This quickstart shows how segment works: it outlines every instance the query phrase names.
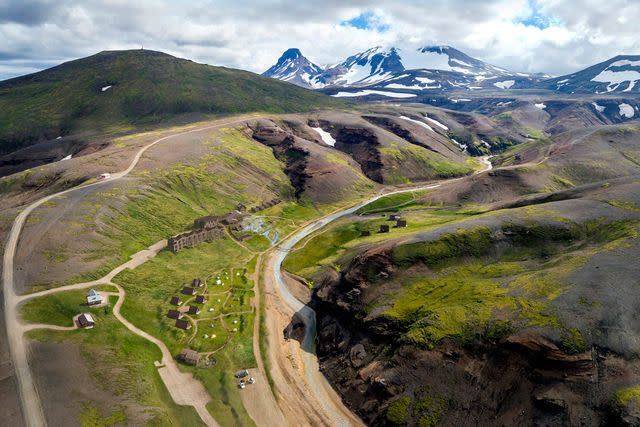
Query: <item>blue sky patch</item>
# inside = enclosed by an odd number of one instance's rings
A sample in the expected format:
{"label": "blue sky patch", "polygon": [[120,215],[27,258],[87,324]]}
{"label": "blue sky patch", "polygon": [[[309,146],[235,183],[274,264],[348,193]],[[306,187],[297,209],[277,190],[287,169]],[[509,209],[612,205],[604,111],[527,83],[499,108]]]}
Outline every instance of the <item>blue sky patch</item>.
{"label": "blue sky patch", "polygon": [[546,15],[542,13],[538,4],[537,0],[528,0],[529,13],[525,15],[519,17],[514,20],[515,23],[521,23],[526,26],[532,26],[541,29],[545,29],[553,25],[558,25],[560,22],[552,16]]}
{"label": "blue sky patch", "polygon": [[371,30],[375,30],[379,32],[384,32],[388,30],[389,26],[385,24],[381,23],[379,17],[372,11],[366,11],[355,17],[349,20],[342,21],[341,24],[343,26],[348,26],[353,27],[359,29]]}

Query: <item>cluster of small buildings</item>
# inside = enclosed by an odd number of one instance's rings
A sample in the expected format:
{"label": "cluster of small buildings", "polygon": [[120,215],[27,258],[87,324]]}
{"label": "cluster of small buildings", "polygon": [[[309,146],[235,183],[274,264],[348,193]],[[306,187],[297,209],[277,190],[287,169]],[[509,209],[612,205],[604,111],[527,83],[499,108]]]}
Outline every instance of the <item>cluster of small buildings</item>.
{"label": "cluster of small buildings", "polygon": [[231,229],[235,229],[239,228],[242,217],[242,212],[236,211],[223,216],[207,216],[196,219],[191,230],[173,236],[168,239],[168,248],[175,253],[185,248],[192,247],[207,241],[222,238],[224,235],[225,226]]}
{"label": "cluster of small buildings", "polygon": [[[93,316],[89,313],[83,313],[78,316],[76,320],[78,327],[86,329],[90,329],[94,327],[95,323]],[[101,294],[97,291],[93,289],[90,289],[87,294],[86,299],[87,306],[93,306],[98,305],[103,303],[103,298]]]}
{"label": "cluster of small buildings", "polygon": [[[396,223],[392,228],[403,228],[407,227],[407,221],[401,218],[400,214],[390,214],[388,220],[391,221],[395,221]],[[378,230],[378,233],[389,233],[391,228],[389,224],[381,224]],[[371,230],[363,230],[361,233],[361,237],[371,236]]]}
{"label": "cluster of small buildings", "polygon": [[[183,318],[185,314],[192,315],[198,315],[200,312],[200,308],[194,305],[190,305],[187,307],[182,309],[169,309],[166,316],[171,319],[175,319],[175,326],[180,329],[187,330],[191,329],[191,323]],[[185,286],[181,291],[181,295],[194,296],[193,302],[197,304],[203,304],[207,301],[205,295],[196,295],[196,290],[204,285],[201,279],[197,278],[192,281],[191,286]],[[170,304],[178,307],[182,305],[183,302],[179,296],[173,296],[170,300]]]}

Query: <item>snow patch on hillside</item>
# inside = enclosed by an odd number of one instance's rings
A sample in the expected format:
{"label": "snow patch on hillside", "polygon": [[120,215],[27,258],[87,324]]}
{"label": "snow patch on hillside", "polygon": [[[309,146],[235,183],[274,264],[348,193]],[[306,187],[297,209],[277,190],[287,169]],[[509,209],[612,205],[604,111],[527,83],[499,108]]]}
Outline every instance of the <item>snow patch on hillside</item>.
{"label": "snow patch on hillside", "polygon": [[409,86],[396,83],[391,83],[384,86],[391,89],[400,89],[417,90],[421,90],[424,88],[423,87],[419,85],[415,85]]}
{"label": "snow patch on hillside", "polygon": [[627,88],[623,91],[631,91],[640,79],[640,70],[614,70],[613,67],[640,67],[640,61],[620,60],[612,63],[600,73],[591,79],[591,81],[602,83],[608,83],[607,88],[607,92],[617,90],[621,83],[628,82]]}
{"label": "snow patch on hillside", "polygon": [[535,107],[542,110],[546,109],[546,104],[542,103],[537,103],[536,102]]}
{"label": "snow patch on hillside", "polygon": [[506,81],[495,82],[494,85],[495,86],[501,89],[508,89],[512,87],[515,83],[515,80],[504,80]]}
{"label": "snow patch on hillside", "polygon": [[332,137],[330,133],[323,130],[322,128],[318,127],[312,127],[320,136],[323,142],[328,145],[333,147],[334,145],[335,147],[336,140]]}
{"label": "snow patch on hillside", "polygon": [[110,89],[111,87],[112,89],[112,85],[110,85],[108,86],[103,87],[102,86],[101,91],[104,92]]}
{"label": "snow patch on hillside", "polygon": [[467,145],[459,143],[459,142],[452,138],[450,140],[460,148],[462,152],[466,153],[467,151]]}
{"label": "snow patch on hillside", "polygon": [[630,118],[634,117],[635,113],[634,109],[631,105],[624,103],[620,104],[619,105],[619,114],[624,117],[629,118]]}
{"label": "snow patch on hillside", "polygon": [[401,119],[409,121],[417,124],[431,131],[435,131],[429,125],[425,123],[405,116],[400,116]]}
{"label": "snow patch on hillside", "polygon": [[399,93],[382,91],[376,90],[362,90],[357,92],[340,92],[330,96],[337,97],[354,97],[372,95],[378,95],[395,98],[408,98],[417,96],[416,94],[404,93]]}
{"label": "snow patch on hillside", "polygon": [[427,116],[427,114],[425,114],[425,119],[437,126],[446,131],[450,130],[449,129],[447,126],[436,120]]}
{"label": "snow patch on hillside", "polygon": [[431,79],[427,77],[415,77],[415,79],[421,83],[427,84],[427,85],[431,83],[435,83],[437,81],[432,79]]}
{"label": "snow patch on hillside", "polygon": [[449,54],[427,51],[422,53],[419,48],[415,50],[409,49],[397,49],[403,65],[407,70],[414,69],[432,69],[448,71],[455,71],[449,64]]}
{"label": "snow patch on hillside", "polygon": [[596,103],[597,102],[592,102],[592,104],[596,110],[596,111],[600,112],[604,112],[606,108],[605,106],[602,106]]}

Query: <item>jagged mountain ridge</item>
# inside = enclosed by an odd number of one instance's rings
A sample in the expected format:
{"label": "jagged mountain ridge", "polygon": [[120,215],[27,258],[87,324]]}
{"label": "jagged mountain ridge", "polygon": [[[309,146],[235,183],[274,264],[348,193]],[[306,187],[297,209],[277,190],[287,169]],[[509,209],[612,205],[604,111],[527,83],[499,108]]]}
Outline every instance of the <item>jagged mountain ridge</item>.
{"label": "jagged mountain ridge", "polygon": [[[293,61],[283,62],[283,58],[290,55],[287,50],[276,64],[262,75],[278,78],[310,88],[339,87],[383,87],[390,84],[390,89],[410,89],[414,90],[435,89],[454,89],[458,87],[477,88],[499,84],[493,87],[506,88],[524,84],[529,85],[539,77],[523,73],[515,73],[492,65],[472,57],[450,46],[427,46],[416,49],[395,47],[385,48],[378,46],[351,56],[336,65],[326,67],[316,74],[309,77],[309,69],[298,72],[298,76],[305,72],[305,78],[296,78],[295,69],[301,69],[293,65]],[[295,60],[303,64],[313,64],[300,54]],[[505,84],[504,79],[512,79]]]}
{"label": "jagged mountain ridge", "polygon": [[[300,57],[295,57],[297,74],[286,73],[279,75],[273,71],[279,67],[271,67],[264,75],[281,79],[309,88],[355,88],[379,91],[394,91],[401,90],[406,92],[493,89],[545,89],[563,93],[592,94],[619,93],[625,92],[640,93],[640,55],[619,55],[608,60],[568,75],[553,78],[545,73],[531,74],[510,71],[490,64],[470,56],[450,46],[423,46],[417,49],[393,47],[385,48],[378,46],[354,55],[335,65],[323,68],[310,62],[296,49]],[[293,65],[280,64],[288,67],[293,70]],[[280,63],[290,49],[279,59]]]}

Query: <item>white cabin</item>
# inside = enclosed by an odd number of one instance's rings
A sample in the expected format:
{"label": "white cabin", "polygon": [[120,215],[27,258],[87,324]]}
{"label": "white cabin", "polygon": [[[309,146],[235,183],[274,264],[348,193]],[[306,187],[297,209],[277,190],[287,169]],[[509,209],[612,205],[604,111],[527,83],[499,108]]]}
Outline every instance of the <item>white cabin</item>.
{"label": "white cabin", "polygon": [[103,300],[101,294],[92,288],[88,293],[87,296],[87,304],[90,305],[94,305],[101,304]]}

